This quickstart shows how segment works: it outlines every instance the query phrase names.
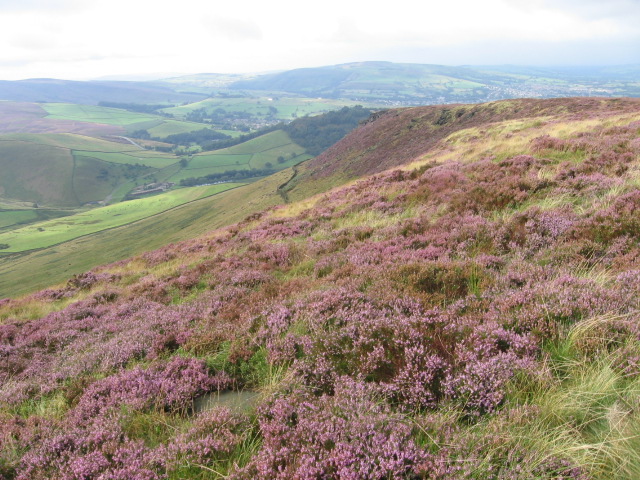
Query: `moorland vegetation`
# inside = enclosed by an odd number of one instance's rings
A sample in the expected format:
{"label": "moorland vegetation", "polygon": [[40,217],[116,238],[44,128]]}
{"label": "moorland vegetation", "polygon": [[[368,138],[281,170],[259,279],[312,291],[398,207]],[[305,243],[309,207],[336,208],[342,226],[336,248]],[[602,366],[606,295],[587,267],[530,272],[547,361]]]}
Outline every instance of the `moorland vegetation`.
{"label": "moorland vegetation", "polygon": [[[289,194],[293,197],[309,187],[347,184],[300,201],[259,211],[228,227],[76,275],[67,282],[24,297],[0,300],[0,379],[0,475],[14,479],[291,479],[626,479],[640,477],[640,310],[640,101],[628,99],[569,99],[549,101],[508,101],[480,106],[389,111],[368,123],[307,165]],[[250,403],[224,403],[227,394],[253,392]],[[420,129],[434,133],[435,138],[416,134]]]}

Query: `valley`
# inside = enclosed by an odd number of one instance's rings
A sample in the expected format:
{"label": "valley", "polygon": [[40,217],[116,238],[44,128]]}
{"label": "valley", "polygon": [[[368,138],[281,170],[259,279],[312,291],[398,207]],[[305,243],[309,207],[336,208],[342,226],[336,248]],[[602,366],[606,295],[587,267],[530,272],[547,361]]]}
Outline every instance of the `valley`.
{"label": "valley", "polygon": [[[174,238],[183,239],[212,227],[211,217],[236,218],[226,209],[201,214],[202,204],[214,208],[213,197],[291,168],[326,148],[370,114],[361,107],[337,111],[310,135],[307,124],[319,121],[301,117],[299,128],[283,124],[248,133],[236,130],[215,130],[209,124],[178,120],[156,113],[144,113],[111,107],[58,103],[35,104],[0,101],[3,129],[0,133],[0,289],[0,296],[24,293],[52,281],[57,281],[107,261],[114,261],[153,245],[160,246]],[[102,238],[124,238],[123,248],[107,248],[100,252]],[[164,227],[141,230],[136,225],[154,224],[163,221]],[[289,132],[306,145],[302,146],[291,139]],[[273,188],[273,196],[280,201],[282,196]],[[239,206],[250,212],[251,207],[240,202]],[[170,218],[183,214],[177,224]],[[184,225],[187,217],[197,225]],[[248,200],[253,194],[249,191],[243,197]],[[34,261],[39,267],[31,272]]]}

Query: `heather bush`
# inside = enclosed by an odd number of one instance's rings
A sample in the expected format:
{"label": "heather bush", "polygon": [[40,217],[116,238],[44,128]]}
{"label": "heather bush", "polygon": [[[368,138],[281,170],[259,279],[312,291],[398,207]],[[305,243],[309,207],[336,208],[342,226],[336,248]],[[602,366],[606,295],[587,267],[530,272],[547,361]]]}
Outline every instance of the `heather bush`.
{"label": "heather bush", "polygon": [[27,392],[45,394],[61,387],[66,380],[83,374],[95,372],[108,372],[136,360],[159,355],[164,351],[174,349],[186,342],[191,334],[190,326],[204,315],[206,311],[195,306],[166,306],[142,300],[107,304],[95,298],[75,303],[61,311],[52,313],[38,320],[18,325],[6,324],[0,327],[7,334],[6,359],[0,367],[0,374],[11,380],[0,386],[0,398],[9,403],[19,403]]}
{"label": "heather bush", "polygon": [[612,312],[623,313],[627,312],[629,298],[616,290],[605,287],[590,279],[582,279],[567,275],[563,275],[540,284],[532,284],[496,297],[489,312],[489,317],[518,332],[531,332],[541,339],[557,339],[566,327],[586,318]]}
{"label": "heather bush", "polygon": [[[423,311],[417,302],[396,301],[389,305],[372,300],[362,294],[343,290],[333,290],[313,299],[295,312],[287,312],[281,331],[303,318],[307,319],[307,336],[286,335],[295,372],[311,387],[321,392],[332,393],[338,378],[345,375],[376,384],[379,392],[402,409],[420,409],[437,407],[444,398],[461,400],[469,412],[481,413],[494,410],[504,399],[504,386],[517,370],[532,368],[537,349],[532,337],[507,330],[495,323],[480,323],[478,319],[457,318],[455,312],[463,309],[462,305],[453,305],[451,311],[441,310]],[[276,349],[277,358],[287,358],[282,355],[284,341]]]}
{"label": "heather bush", "polygon": [[87,428],[72,426],[50,424],[40,428],[39,441],[31,444],[31,449],[24,455],[18,468],[16,480],[43,480],[53,478],[69,480],[81,480],[89,478],[101,478],[117,480],[133,479],[146,480],[158,480],[163,478],[160,473],[163,461],[155,456],[141,441],[132,441],[125,436],[115,417],[99,417]]}
{"label": "heather bush", "polygon": [[584,221],[580,227],[580,233],[595,241],[609,245],[616,239],[625,236],[635,239],[640,238],[640,191],[634,190],[615,199],[614,203],[607,209],[595,212],[592,216]]}
{"label": "heather bush", "polygon": [[247,418],[240,414],[234,413],[228,408],[222,407],[215,407],[198,415],[189,429],[183,433],[178,434],[166,447],[160,448],[157,455],[166,457],[166,467],[169,474],[189,474],[194,466],[198,469],[203,469],[203,465],[215,466],[215,470],[221,469],[218,465],[229,461],[251,434]]}
{"label": "heather bush", "polygon": [[276,398],[260,410],[260,430],[263,437],[263,445],[248,465],[231,478],[311,479],[328,476],[337,479],[348,479],[411,478],[415,467],[422,461],[422,454],[411,438],[412,429],[403,418],[392,413],[385,405],[375,398],[375,393],[364,384],[341,378],[337,383],[335,394],[316,397],[299,389],[284,397]]}
{"label": "heather bush", "polygon": [[198,396],[212,390],[224,390],[230,386],[230,378],[222,372],[211,377],[203,361],[175,356],[165,364],[159,364],[146,369],[139,367],[99,380],[86,388],[76,407],[70,413],[76,421],[82,423],[88,422],[97,417],[104,416],[107,411],[125,406],[139,410],[158,409],[172,411],[186,411],[191,408],[193,400]]}

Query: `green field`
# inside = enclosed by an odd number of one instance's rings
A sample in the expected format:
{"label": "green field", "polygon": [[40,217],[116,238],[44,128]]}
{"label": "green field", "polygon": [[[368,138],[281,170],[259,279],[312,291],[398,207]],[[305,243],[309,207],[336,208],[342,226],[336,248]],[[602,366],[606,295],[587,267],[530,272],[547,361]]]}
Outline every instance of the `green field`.
{"label": "green field", "polygon": [[[305,154],[304,148],[294,143],[286,132],[277,130],[235,146],[214,151],[194,155],[186,167],[168,179],[174,182],[178,182],[183,179],[193,177],[200,177],[229,170],[242,170],[271,168],[278,169],[285,168],[311,157]],[[278,157],[283,157],[285,162],[278,162]]]}
{"label": "green field", "polygon": [[45,145],[76,150],[91,150],[107,152],[114,152],[137,151],[139,148],[129,143],[121,143],[114,141],[82,135],[65,133],[45,134],[21,133],[13,133],[0,136],[0,141],[14,141],[16,140]]}
{"label": "green field", "polygon": [[46,103],[40,105],[49,115],[45,118],[72,120],[77,121],[106,124],[120,126],[127,126],[138,123],[151,121],[157,118],[155,116],[127,111],[119,109],[104,107],[62,103]]}
{"label": "green field", "polygon": [[174,134],[186,133],[211,127],[200,123],[174,120],[155,115],[138,113],[120,109],[106,107],[59,103],[45,103],[40,106],[49,114],[44,118],[55,120],[66,120],[82,122],[104,124],[122,127],[130,133],[137,130],[146,129],[153,137],[162,138]]}
{"label": "green field", "polygon": [[137,184],[154,181],[147,175],[157,173],[177,163],[179,159],[173,154],[141,149],[135,145],[73,134],[9,134],[0,136],[0,180],[0,197],[5,199],[58,207],[78,207],[85,203],[105,200],[114,190],[119,192],[112,198],[117,201],[128,192],[119,194],[120,186],[128,184],[128,191]]}
{"label": "green field", "polygon": [[14,253],[48,247],[80,237],[127,224],[167,211],[180,205],[204,198],[241,185],[236,183],[228,183],[216,185],[180,189],[160,195],[120,203],[79,213],[69,217],[42,222],[0,234],[0,244],[7,244],[11,247],[2,250],[3,253]]}
{"label": "green field", "polygon": [[147,129],[152,137],[164,138],[169,135],[193,132],[205,128],[211,128],[206,125],[200,123],[172,120],[165,120],[164,122],[154,127]]}
{"label": "green field", "polygon": [[61,148],[21,141],[12,141],[8,142],[0,142],[0,191],[3,198],[63,206],[75,206],[78,202],[72,189],[73,167],[73,158],[69,150]]}
{"label": "green field", "polygon": [[12,211],[0,211],[0,229],[4,228],[18,224],[28,222],[38,218],[38,216],[35,210],[14,210]]}
{"label": "green field", "polygon": [[238,154],[234,154],[221,150],[216,153],[209,153],[194,155],[192,159],[184,170],[186,171],[195,170],[200,170],[204,168],[209,168],[221,166],[235,167],[239,168],[244,165],[248,165],[253,155],[252,153]]}
{"label": "green field", "polygon": [[56,218],[72,215],[75,210],[43,209],[40,208],[36,209],[27,209],[5,210],[0,210],[0,230],[9,231],[31,223],[40,222]]}
{"label": "green field", "polygon": [[12,255],[0,255],[0,298],[29,292],[65,281],[73,275],[87,270],[101,264],[112,262],[177,241],[188,239],[218,227],[240,221],[249,214],[282,203],[283,199],[277,192],[277,188],[292,177],[292,169],[287,169],[249,185],[197,200],[123,226],[104,230],[51,247]]}
{"label": "green field", "polygon": [[155,168],[162,168],[175,163],[179,160],[175,156],[166,154],[158,153],[155,155],[141,155],[142,151],[139,150],[131,152],[110,152],[92,151],[74,150],[72,154],[79,156],[93,158],[105,162],[128,165],[144,165]]}
{"label": "green field", "polygon": [[0,176],[0,197],[54,207],[79,207],[87,203],[106,200],[113,202],[121,201],[134,186],[155,181],[165,181],[178,182],[184,178],[200,177],[229,170],[270,169],[282,169],[309,158],[304,149],[293,142],[284,131],[275,131],[241,144],[224,149],[193,155],[184,169],[179,162],[179,158],[173,154],[140,149],[136,146],[78,135],[64,134],[37,135],[33,134],[16,134],[0,136],[0,168],[9,174]]}

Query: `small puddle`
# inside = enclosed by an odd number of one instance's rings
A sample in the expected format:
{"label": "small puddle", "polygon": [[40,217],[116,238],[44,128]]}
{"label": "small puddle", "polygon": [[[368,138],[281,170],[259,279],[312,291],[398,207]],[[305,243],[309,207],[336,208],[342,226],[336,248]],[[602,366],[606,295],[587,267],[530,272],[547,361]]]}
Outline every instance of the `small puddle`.
{"label": "small puddle", "polygon": [[196,413],[202,412],[218,406],[224,406],[236,411],[243,412],[248,412],[254,407],[258,400],[260,395],[258,392],[247,390],[241,391],[231,391],[215,392],[209,393],[195,399],[194,405],[194,409]]}

